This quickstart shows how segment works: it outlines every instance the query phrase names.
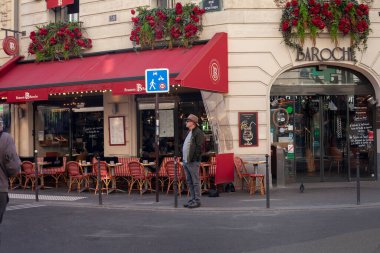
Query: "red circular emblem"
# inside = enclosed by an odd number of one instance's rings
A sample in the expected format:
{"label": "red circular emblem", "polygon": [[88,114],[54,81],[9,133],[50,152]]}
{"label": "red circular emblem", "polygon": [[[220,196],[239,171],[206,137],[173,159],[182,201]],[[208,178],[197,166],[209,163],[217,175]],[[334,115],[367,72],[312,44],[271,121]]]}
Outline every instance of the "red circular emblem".
{"label": "red circular emblem", "polygon": [[159,87],[161,90],[165,90],[166,86],[166,84],[165,83],[161,83],[160,82]]}
{"label": "red circular emblem", "polygon": [[219,63],[216,59],[212,59],[210,62],[209,67],[209,72],[210,78],[214,84],[219,82],[220,80],[220,67]]}
{"label": "red circular emblem", "polygon": [[18,42],[15,37],[11,36],[7,36],[3,41],[3,49],[7,55],[14,55],[18,54],[19,50],[19,46]]}

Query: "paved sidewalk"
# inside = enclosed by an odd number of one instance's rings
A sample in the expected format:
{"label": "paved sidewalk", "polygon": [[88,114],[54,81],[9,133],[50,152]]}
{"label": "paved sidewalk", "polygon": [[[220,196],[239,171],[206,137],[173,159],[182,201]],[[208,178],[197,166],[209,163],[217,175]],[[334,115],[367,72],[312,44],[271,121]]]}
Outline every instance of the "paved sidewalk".
{"label": "paved sidewalk", "polygon": [[[301,210],[324,209],[353,208],[361,208],[375,206],[380,206],[380,182],[370,182],[366,181],[361,183],[361,205],[357,206],[357,201],[356,182],[313,183],[305,183],[305,189],[304,193],[300,193],[299,188],[299,184],[290,185],[284,188],[273,188],[270,192],[270,210]],[[150,210],[188,210],[181,206],[187,201],[187,196],[178,197],[178,209],[174,209],[174,197],[172,193],[168,194],[160,192],[159,202],[156,202],[156,197],[155,193],[148,193],[141,195],[135,192],[130,195],[126,193],[112,193],[108,195],[102,194],[103,207],[108,208],[116,208]],[[202,207],[194,210],[205,211],[262,211],[266,210],[266,196],[254,195],[250,195],[246,192],[238,190],[230,193],[222,192],[219,197],[212,198],[205,195],[202,196]],[[48,189],[40,191],[40,203],[44,203],[54,205],[63,205],[84,206],[99,207],[99,196],[88,192],[79,193],[73,192],[67,193],[64,186],[57,189]],[[10,192],[11,204],[14,203],[34,202],[34,192],[30,190],[23,190],[17,189]]]}

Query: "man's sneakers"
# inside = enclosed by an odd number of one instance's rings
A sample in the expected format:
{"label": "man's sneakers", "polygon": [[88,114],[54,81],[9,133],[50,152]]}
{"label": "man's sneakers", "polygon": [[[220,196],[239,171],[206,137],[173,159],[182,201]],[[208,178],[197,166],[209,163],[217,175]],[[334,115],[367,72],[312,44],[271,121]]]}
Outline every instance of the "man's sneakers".
{"label": "man's sneakers", "polygon": [[191,200],[182,206],[186,207],[184,208],[197,208],[201,206],[201,203],[199,202],[195,202],[192,200]]}

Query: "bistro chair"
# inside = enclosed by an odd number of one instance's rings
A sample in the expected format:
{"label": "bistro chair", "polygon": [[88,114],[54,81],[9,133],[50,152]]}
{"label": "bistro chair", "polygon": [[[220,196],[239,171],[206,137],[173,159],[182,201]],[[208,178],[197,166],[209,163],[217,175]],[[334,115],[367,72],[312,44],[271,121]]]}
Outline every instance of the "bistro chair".
{"label": "bistro chair", "polygon": [[216,169],[216,158],[215,156],[211,156],[207,164],[207,166],[202,166],[204,170],[204,176],[207,181],[209,189],[211,189],[211,183],[215,184]]}
{"label": "bistro chair", "polygon": [[133,187],[137,182],[137,186],[141,196],[142,194],[144,185],[148,186],[150,191],[152,191],[151,181],[151,177],[146,174],[143,165],[139,163],[141,162],[133,161],[128,162],[128,166],[130,173],[131,177],[131,181],[129,187],[129,195],[131,192]]}
{"label": "bistro chair", "polygon": [[54,179],[55,183],[55,187],[58,188],[59,179],[62,177],[63,177],[65,182],[66,182],[65,174],[66,170],[66,159],[68,159],[64,156],[63,158],[62,156],[62,166],[45,168],[43,170],[43,174],[46,175],[50,176]]}
{"label": "bistro chair", "polygon": [[[164,157],[161,163],[160,168],[158,174],[160,184],[162,192],[164,191],[165,182],[167,182],[169,180],[167,174],[166,167],[166,163],[169,161],[174,161],[174,157]],[[177,161],[179,164],[180,160],[180,157],[177,157]]]}
{"label": "bistro chair", "polygon": [[265,195],[264,179],[265,175],[263,174],[248,173],[248,170],[247,170],[243,161],[241,158],[236,156],[234,159],[235,170],[242,184],[241,188],[243,191],[244,187],[244,182],[247,183],[248,188],[250,194],[254,194],[256,190],[256,179],[258,180],[259,186],[258,185],[261,195]]}
{"label": "bistro chair", "polygon": [[138,162],[139,162],[139,158],[137,157],[118,157],[118,162],[123,164],[119,166],[116,166],[114,171],[114,175],[116,178],[116,182],[121,182],[124,180],[127,184],[127,186],[129,186],[131,182],[131,178],[130,171],[128,167],[129,162],[133,161]]}
{"label": "bistro chair", "polygon": [[[17,172],[16,176],[10,176],[9,179],[9,186],[10,190],[13,190],[19,187],[22,187],[22,181],[25,174],[23,171],[18,171],[20,172]],[[16,186],[15,184],[17,180],[18,184]]]}
{"label": "bistro chair", "polygon": [[[168,179],[167,194],[169,193],[171,186],[173,189],[174,192],[174,182],[175,176],[174,178],[175,170],[175,163],[174,159],[166,162],[165,167]],[[181,197],[182,186],[185,181],[185,177],[183,167],[181,164],[182,163],[177,162],[177,172],[178,188],[178,192]]]}
{"label": "bistro chair", "polygon": [[[24,188],[25,190],[27,186],[29,181],[31,182],[31,189],[33,190],[36,183],[35,167],[33,163],[29,161],[25,161],[21,163],[21,168],[25,175],[25,181]],[[39,177],[42,182],[43,180],[43,174],[38,171],[37,177],[37,181]]]}
{"label": "bistro chair", "polygon": [[81,165],[77,162],[73,161],[71,161],[67,163],[67,169],[69,180],[69,187],[68,191],[69,193],[72,189],[72,185],[75,184],[77,184],[77,191],[80,192],[81,190],[81,185],[83,182],[84,180],[85,189],[89,190],[89,181],[88,177],[90,177],[86,174],[83,174],[83,169]]}
{"label": "bistro chair", "polygon": [[[107,164],[105,161],[101,161],[93,164],[93,171],[96,178],[96,182],[95,193],[96,194],[98,190],[106,190],[106,191],[108,195],[109,187],[109,186],[112,180],[112,175],[109,173],[108,172]],[[101,184],[99,187],[99,183],[97,179],[98,171],[98,167],[100,163],[100,178]],[[102,186],[104,185],[105,187]]]}

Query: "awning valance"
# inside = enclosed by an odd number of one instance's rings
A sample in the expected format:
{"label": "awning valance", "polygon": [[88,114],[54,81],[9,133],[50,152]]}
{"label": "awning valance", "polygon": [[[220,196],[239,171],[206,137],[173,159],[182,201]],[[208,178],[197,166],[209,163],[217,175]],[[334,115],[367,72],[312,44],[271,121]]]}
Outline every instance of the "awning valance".
{"label": "awning valance", "polygon": [[47,8],[49,9],[59,7],[61,7],[75,3],[74,2],[74,0],[46,0],[47,4]]}
{"label": "awning valance", "polygon": [[0,68],[0,95],[7,97],[7,102],[22,102],[36,100],[46,100],[49,94],[68,92],[83,92],[93,90],[112,90],[113,95],[136,94],[145,93],[145,69],[168,68],[170,73],[170,85],[178,84],[185,87],[218,92],[228,92],[227,33],[218,33],[204,45],[196,45],[189,49],[182,48],[149,50],[145,51],[106,54],[73,59],[61,62],[26,63],[17,58],[11,60]]}

